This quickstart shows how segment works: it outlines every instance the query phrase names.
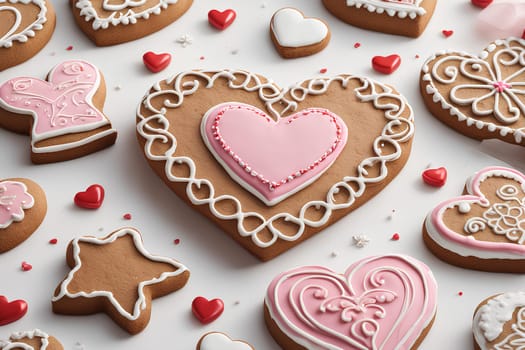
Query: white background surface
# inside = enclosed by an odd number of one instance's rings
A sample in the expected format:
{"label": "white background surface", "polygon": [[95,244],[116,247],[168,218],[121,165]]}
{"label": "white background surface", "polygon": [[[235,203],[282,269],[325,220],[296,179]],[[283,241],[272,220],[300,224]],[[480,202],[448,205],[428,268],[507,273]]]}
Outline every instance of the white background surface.
{"label": "white background surface", "polygon": [[[365,256],[387,253],[409,254],[425,262],[432,268],[439,285],[439,303],[436,321],[420,349],[471,349],[471,317],[477,303],[495,293],[524,288],[525,276],[470,271],[442,263],[426,249],[421,238],[421,226],[428,211],[440,201],[460,194],[467,176],[485,166],[505,163],[488,155],[488,151],[523,159],[523,149],[496,142],[488,147],[448,129],[427,112],[420,97],[418,85],[419,70],[425,59],[435,51],[452,48],[478,53],[489,41],[474,30],[478,10],[467,0],[440,0],[430,24],[420,38],[414,39],[364,31],[343,23],[327,12],[319,0],[224,1],[198,0],[182,18],[160,32],[130,43],[104,48],[95,47],[75,25],[66,0],[53,0],[57,14],[57,28],[51,41],[44,50],[28,62],[0,73],[1,82],[23,74],[43,78],[52,67],[65,59],[80,58],[96,64],[105,75],[108,93],[105,111],[120,134],[116,145],[101,152],[63,163],[34,165],[29,162],[29,138],[0,129],[0,178],[27,177],[37,181],[47,192],[49,209],[45,221],[33,236],[17,248],[0,256],[0,294],[11,300],[24,299],[29,303],[29,312],[23,319],[0,328],[0,338],[7,338],[10,332],[40,328],[59,338],[67,349],[193,349],[202,334],[214,330],[225,332],[234,338],[246,339],[258,350],[276,349],[277,345],[267,331],[263,321],[262,304],[267,284],[279,272],[299,265],[319,264],[343,273],[347,265]],[[416,134],[410,159],[402,172],[384,191],[360,208],[313,238],[270,262],[261,263],[169,191],[150,169],[141,153],[135,138],[135,111],[145,91],[155,82],[179,71],[194,69],[242,68],[270,77],[283,86],[318,75],[321,68],[327,68],[327,75],[342,73],[362,74],[396,86],[412,104],[416,121]],[[189,283],[182,290],[153,302],[152,318],[148,327],[139,335],[130,336],[103,314],[77,317],[54,315],[51,310],[51,297],[56,286],[69,270],[65,263],[65,249],[70,239],[82,235],[102,236],[127,224],[142,231],[146,249],[155,254],[174,257],[188,266],[192,273]],[[332,39],[325,51],[306,58],[285,61],[276,52],[268,35],[269,21],[274,11],[285,6],[294,6],[308,15],[324,19],[331,26]],[[191,314],[191,300],[197,296],[222,298],[225,304],[224,314],[210,325],[201,325]],[[94,183],[103,184],[107,196],[102,207],[94,212],[73,206],[73,195]],[[142,65],[142,54],[148,50],[172,53],[172,64],[162,73],[152,74]],[[370,61],[374,55],[386,55],[400,53],[403,63],[393,75],[384,76],[372,71]],[[207,23],[207,11],[214,9],[236,9],[238,19],[225,31],[216,31]],[[433,167],[446,166],[450,178],[442,189],[425,186],[419,176],[429,164]],[[367,234],[370,244],[360,249],[352,245],[352,235]],[[194,43],[184,48],[175,40],[183,35],[191,35]],[[32,263],[33,270],[24,273],[19,266],[23,260]],[[454,35],[447,39],[440,33],[444,29],[454,29]],[[394,232],[399,232],[400,241],[389,240]],[[132,221],[122,219],[124,213],[132,213]],[[58,238],[57,246],[47,243],[52,238]],[[178,246],[172,243],[177,237],[182,241]],[[362,47],[354,48],[354,42],[360,42]]]}

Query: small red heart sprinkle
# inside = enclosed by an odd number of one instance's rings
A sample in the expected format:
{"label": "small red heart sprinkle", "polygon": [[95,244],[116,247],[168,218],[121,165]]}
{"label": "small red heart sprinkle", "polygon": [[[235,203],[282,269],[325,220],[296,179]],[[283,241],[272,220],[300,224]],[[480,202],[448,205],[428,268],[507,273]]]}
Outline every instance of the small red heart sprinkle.
{"label": "small red heart sprinkle", "polygon": [[50,244],[54,245],[58,243],[58,239],[57,238],[53,238],[49,240],[49,244]]}
{"label": "small red heart sprinkle", "polygon": [[327,68],[322,68],[321,70],[320,68],[320,73],[323,74],[325,74],[327,72]]}
{"label": "small red heart sprinkle", "polygon": [[431,186],[438,187],[442,187],[446,182],[447,176],[447,172],[446,168],[442,167],[438,168],[430,168],[425,170],[422,174],[422,178],[425,183]]}
{"label": "small red heart sprinkle", "polygon": [[209,301],[205,298],[200,296],[194,299],[192,303],[192,311],[195,316],[201,323],[206,324],[210,323],[215,320],[221,315],[224,310],[224,302],[220,299],[214,299]]}
{"label": "small red heart sprinkle", "polygon": [[23,317],[27,312],[28,307],[26,301],[22,300],[15,300],[9,303],[6,297],[0,295],[0,326],[6,325],[16,321]]}
{"label": "small red heart sprinkle", "polygon": [[174,240],[174,244],[177,245],[181,244],[180,243],[180,238],[179,240],[178,238]]}
{"label": "small red heart sprinkle", "polygon": [[123,215],[123,218],[126,220],[130,220],[132,219],[132,215],[129,213],[127,213]]}
{"label": "small red heart sprinkle", "polygon": [[381,73],[386,74],[390,74],[394,72],[394,71],[398,69],[401,63],[401,58],[398,54],[394,54],[387,56],[374,56],[372,59],[372,65],[373,69]]}
{"label": "small red heart sprinkle", "polygon": [[493,1],[494,0],[471,0],[471,3],[476,6],[481,8],[485,8],[489,6]]}
{"label": "small red heart sprinkle", "polygon": [[160,72],[166,68],[170,64],[171,60],[171,56],[169,53],[165,53],[157,54],[153,52],[149,51],[143,55],[143,62],[147,69],[154,73]]}
{"label": "small red heart sprinkle", "polygon": [[236,12],[232,9],[227,9],[222,12],[215,9],[213,9],[208,12],[208,20],[211,25],[220,30],[223,30],[230,26],[234,21],[236,17]]}
{"label": "small red heart sprinkle", "polygon": [[93,184],[87,188],[85,192],[79,192],[75,195],[74,200],[75,204],[80,207],[88,209],[98,209],[102,204],[104,199],[105,193],[104,189],[101,185],[97,184]]}
{"label": "small red heart sprinkle", "polygon": [[396,241],[398,241],[400,239],[400,235],[398,233],[394,233],[391,238],[391,240]]}
{"label": "small red heart sprinkle", "polygon": [[72,51],[73,50],[73,46],[69,46],[65,49],[68,51]]}
{"label": "small red heart sprinkle", "polygon": [[461,291],[459,291],[458,294],[459,296],[463,296],[463,292]]}
{"label": "small red heart sprinkle", "polygon": [[415,57],[417,59],[421,58],[420,57],[420,55],[416,54]]}
{"label": "small red heart sprinkle", "polygon": [[361,45],[361,43],[357,42],[354,44],[354,48],[359,48]]}
{"label": "small red heart sprinkle", "polygon": [[452,30],[443,30],[442,32],[445,37],[447,38],[451,36],[452,34],[453,36],[454,31]]}
{"label": "small red heart sprinkle", "polygon": [[32,269],[32,265],[24,261],[24,262],[21,263],[21,269],[24,271],[30,271]]}

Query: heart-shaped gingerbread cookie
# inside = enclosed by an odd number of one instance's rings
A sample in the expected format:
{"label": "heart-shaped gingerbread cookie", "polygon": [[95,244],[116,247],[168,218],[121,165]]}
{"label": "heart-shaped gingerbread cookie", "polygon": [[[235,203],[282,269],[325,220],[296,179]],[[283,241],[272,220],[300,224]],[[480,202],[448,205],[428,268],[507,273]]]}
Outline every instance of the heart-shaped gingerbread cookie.
{"label": "heart-shaped gingerbread cookie", "polygon": [[55,28],[55,13],[51,2],[44,0],[0,0],[0,71],[23,62],[37,54],[47,43],[50,39]]}
{"label": "heart-shaped gingerbread cookie", "polygon": [[75,19],[78,25],[87,36],[98,46],[105,46],[118,44],[141,38],[160,30],[175,21],[187,11],[194,0],[70,0]]}
{"label": "heart-shaped gingerbread cookie", "polygon": [[423,235],[425,243],[433,253],[443,260],[452,264],[472,269],[499,272],[514,272],[521,273],[525,272],[525,175],[513,169],[502,167],[488,167],[481,170],[468,179],[463,196],[450,199],[441,203],[432,210],[427,217],[423,229]]}
{"label": "heart-shaped gingerbread cookie", "polygon": [[432,16],[437,0],[323,0],[323,4],[333,15],[350,24],[362,28],[391,34],[402,35],[412,37],[417,37],[421,35],[426,27]]}
{"label": "heart-shaped gingerbread cookie", "polygon": [[253,254],[263,260],[272,258],[325,228],[365,202],[387,185],[401,169],[408,157],[414,128],[412,111],[404,97],[391,87],[363,77],[347,75],[307,80],[283,90],[266,78],[245,71],[226,70],[209,72],[195,71],[184,72],[154,85],[145,97],[138,111],[137,132],[139,142],[151,167],[168,186],[197,210],[208,217]]}
{"label": "heart-shaped gingerbread cookie", "polygon": [[448,51],[435,54],[426,61],[422,69],[420,83],[422,96],[429,111],[442,122],[467,136],[481,140],[495,138],[511,143],[525,145],[525,60],[524,56],[525,48],[525,40],[514,38],[504,40],[498,40],[491,44],[477,57],[471,54]]}
{"label": "heart-shaped gingerbread cookie", "polygon": [[366,258],[351,265],[343,275],[326,268],[318,266],[306,266],[293,269],[282,273],[273,279],[268,288],[265,300],[265,320],[270,332],[277,342],[284,349],[413,349],[417,349],[432,325],[436,310],[437,296],[437,284],[430,270],[425,264],[410,257],[401,255],[386,255]]}

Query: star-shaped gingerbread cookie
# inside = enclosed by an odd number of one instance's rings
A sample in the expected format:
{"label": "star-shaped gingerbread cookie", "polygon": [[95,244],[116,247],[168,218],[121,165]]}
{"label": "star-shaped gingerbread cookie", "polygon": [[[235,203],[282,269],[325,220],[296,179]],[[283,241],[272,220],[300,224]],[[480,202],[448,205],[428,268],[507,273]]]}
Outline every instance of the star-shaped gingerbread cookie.
{"label": "star-shaped gingerbread cookie", "polygon": [[189,278],[190,272],[184,265],[170,258],[152,255],[143,247],[142,238],[139,232],[132,228],[123,228],[113,232],[104,238],[84,237],[77,238],[71,241],[67,250],[67,263],[72,269],[56,289],[52,301],[53,311],[60,314],[77,315],[84,315],[105,312],[120,326],[131,334],[140,333],[147,325],[151,315],[151,300],[175,291],[183,287]]}

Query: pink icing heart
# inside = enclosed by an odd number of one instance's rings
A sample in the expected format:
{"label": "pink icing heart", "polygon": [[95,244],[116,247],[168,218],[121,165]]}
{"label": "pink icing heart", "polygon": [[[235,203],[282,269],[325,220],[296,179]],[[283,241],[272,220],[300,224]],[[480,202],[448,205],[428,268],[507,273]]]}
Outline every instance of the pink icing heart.
{"label": "pink icing heart", "polygon": [[201,124],[201,133],[204,141],[211,152],[232,178],[268,205],[274,205],[313,182],[332,165],[345,146],[347,139],[347,127],[341,118],[328,110],[319,108],[307,109],[276,121],[257,108],[246,104],[231,102],[212,107],[205,115]]}
{"label": "pink icing heart", "polygon": [[100,84],[100,77],[96,67],[85,61],[74,60],[64,62],[55,67],[50,73],[47,81],[29,77],[19,77],[11,79],[0,86],[0,105],[18,114],[29,114],[33,116],[32,142],[35,143],[41,140],[69,133],[87,131],[107,124],[105,117],[93,104],[92,99]]}
{"label": "pink icing heart", "polygon": [[307,349],[350,349],[355,350],[380,349],[384,350],[403,349],[410,349],[431,323],[436,311],[437,285],[431,272],[426,265],[410,257],[401,255],[387,255],[366,258],[351,265],[343,276],[323,267],[315,266],[301,267],[282,273],[273,280],[268,289],[265,302],[271,318],[285,335]]}

